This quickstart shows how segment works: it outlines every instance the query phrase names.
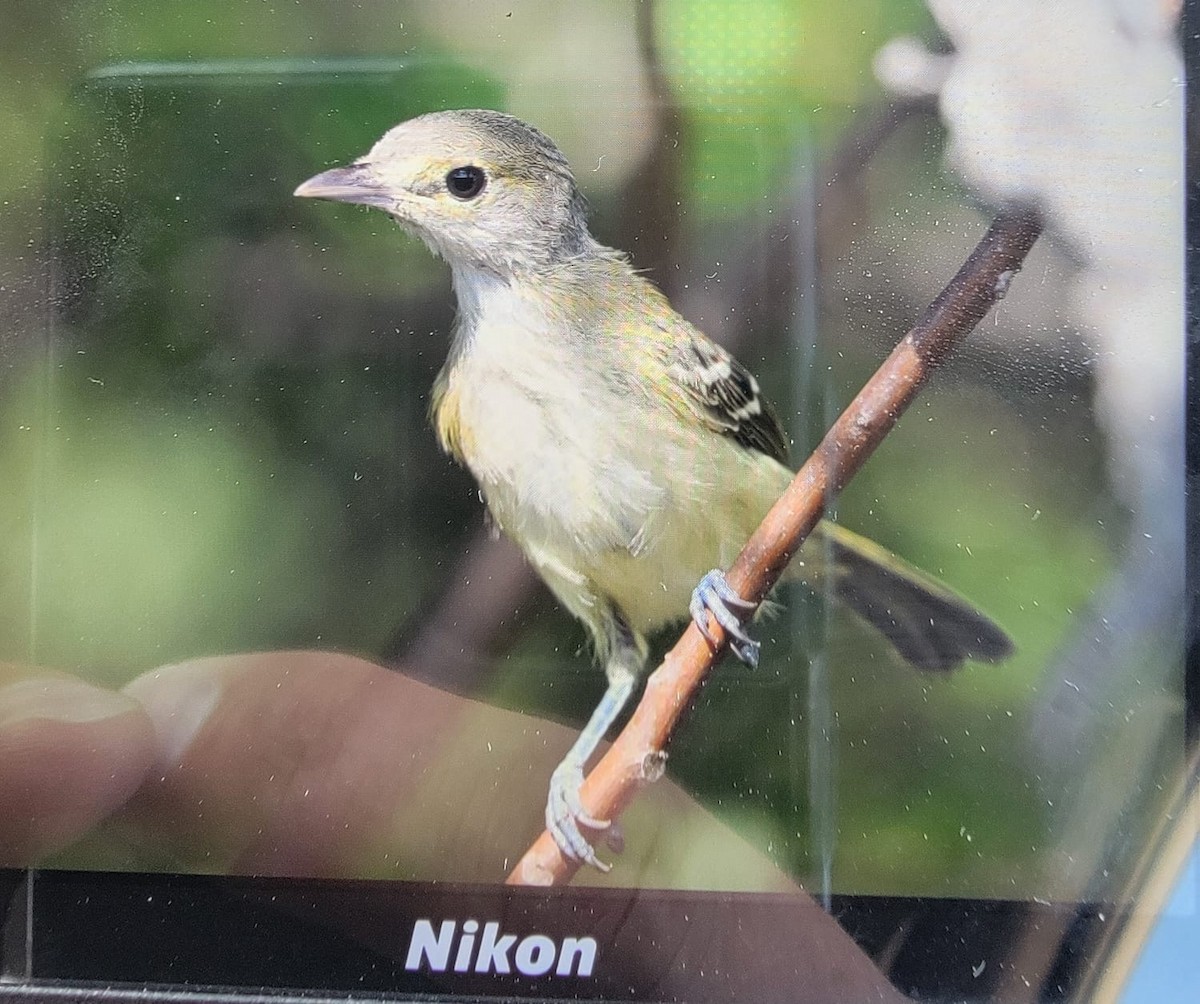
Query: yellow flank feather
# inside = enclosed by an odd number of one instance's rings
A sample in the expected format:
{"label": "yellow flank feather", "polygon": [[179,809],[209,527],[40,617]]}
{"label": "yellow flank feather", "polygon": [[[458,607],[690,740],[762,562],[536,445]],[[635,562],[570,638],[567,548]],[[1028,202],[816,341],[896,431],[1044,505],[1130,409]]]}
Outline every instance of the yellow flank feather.
{"label": "yellow flank feather", "polygon": [[444,373],[433,388],[431,407],[431,421],[441,448],[458,462],[465,465],[467,452],[470,448],[470,430],[465,427],[462,421],[461,398],[458,389],[454,387],[448,375]]}

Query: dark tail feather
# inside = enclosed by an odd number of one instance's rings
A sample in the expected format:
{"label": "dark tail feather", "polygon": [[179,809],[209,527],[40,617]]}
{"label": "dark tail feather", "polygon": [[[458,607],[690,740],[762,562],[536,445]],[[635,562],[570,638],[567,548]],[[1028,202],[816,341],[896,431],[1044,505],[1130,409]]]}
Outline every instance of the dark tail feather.
{"label": "dark tail feather", "polygon": [[822,523],[818,530],[821,540],[829,547],[829,567],[834,595],[884,636],[904,659],[920,670],[949,672],[968,659],[995,663],[1007,658],[1013,651],[1013,642],[1000,627],[942,584],[910,566],[872,542],[834,524]]}

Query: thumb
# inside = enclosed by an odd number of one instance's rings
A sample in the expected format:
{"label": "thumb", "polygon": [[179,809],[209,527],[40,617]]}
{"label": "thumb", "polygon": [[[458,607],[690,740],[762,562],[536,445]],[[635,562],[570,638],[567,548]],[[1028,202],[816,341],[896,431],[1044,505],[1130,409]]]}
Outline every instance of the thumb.
{"label": "thumb", "polygon": [[154,737],[151,721],[136,701],[122,694],[93,686],[65,673],[0,662],[0,865],[25,866],[73,842],[123,804],[141,783],[153,759]]}

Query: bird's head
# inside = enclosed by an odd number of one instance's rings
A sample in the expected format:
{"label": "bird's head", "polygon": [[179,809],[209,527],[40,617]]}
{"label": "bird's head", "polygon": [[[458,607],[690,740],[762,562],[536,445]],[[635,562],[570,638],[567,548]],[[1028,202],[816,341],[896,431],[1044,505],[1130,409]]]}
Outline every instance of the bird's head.
{"label": "bird's head", "polygon": [[547,136],[517,118],[491,110],[456,110],[425,114],[392,128],[366,154],[349,166],[334,168],[303,182],[294,195],[363,204],[383,209],[453,265],[481,269],[504,278],[555,265],[594,246],[586,225],[586,206],[563,155]]}

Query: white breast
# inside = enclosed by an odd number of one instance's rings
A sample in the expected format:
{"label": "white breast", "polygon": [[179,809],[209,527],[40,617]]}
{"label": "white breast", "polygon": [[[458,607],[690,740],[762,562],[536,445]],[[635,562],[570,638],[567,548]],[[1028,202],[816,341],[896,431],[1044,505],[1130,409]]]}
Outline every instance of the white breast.
{"label": "white breast", "polygon": [[651,474],[632,460],[611,413],[615,401],[603,373],[587,367],[586,355],[574,350],[562,317],[553,317],[500,280],[477,272],[454,274],[460,307],[460,344],[448,378],[458,402],[465,461],[480,484],[500,526],[527,549],[591,552],[627,547],[658,503],[660,493]]}

